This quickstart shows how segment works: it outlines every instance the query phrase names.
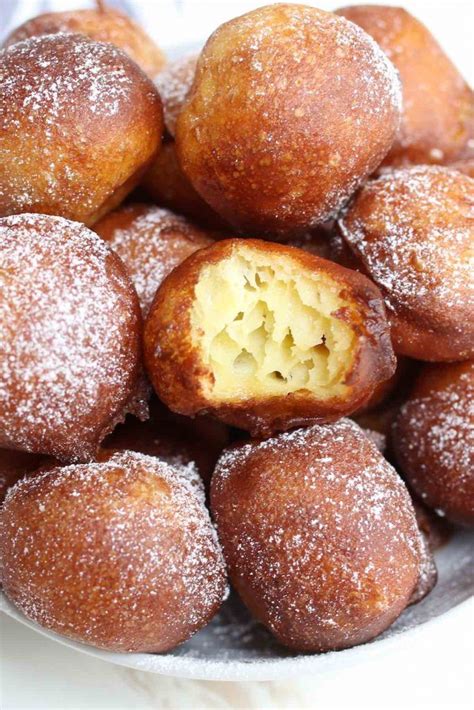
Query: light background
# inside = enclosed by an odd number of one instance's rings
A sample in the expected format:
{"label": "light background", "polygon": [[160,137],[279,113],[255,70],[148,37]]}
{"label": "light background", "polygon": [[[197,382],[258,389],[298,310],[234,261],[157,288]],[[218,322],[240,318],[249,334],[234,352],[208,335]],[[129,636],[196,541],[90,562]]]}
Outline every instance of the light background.
{"label": "light background", "polygon": [[[317,710],[344,708],[371,710],[429,708],[473,710],[474,704],[474,620],[471,606],[460,613],[452,614],[435,626],[410,637],[379,657],[348,667],[343,666],[329,673],[279,682],[253,683],[217,683],[173,679],[113,666],[66,648],[37,634],[2,614],[0,621],[0,646],[2,653],[0,696],[2,710],[79,710],[171,708],[311,708]],[[198,0],[177,0],[173,3],[153,0],[109,0],[109,4],[131,10],[164,49],[203,41],[218,24],[265,2],[221,0],[202,2]],[[403,5],[426,23],[472,84],[474,80],[474,0],[443,1],[407,0]],[[92,4],[79,0],[0,0],[0,38],[20,22],[47,9],[73,9]],[[306,2],[329,10],[353,2],[321,2]]]}

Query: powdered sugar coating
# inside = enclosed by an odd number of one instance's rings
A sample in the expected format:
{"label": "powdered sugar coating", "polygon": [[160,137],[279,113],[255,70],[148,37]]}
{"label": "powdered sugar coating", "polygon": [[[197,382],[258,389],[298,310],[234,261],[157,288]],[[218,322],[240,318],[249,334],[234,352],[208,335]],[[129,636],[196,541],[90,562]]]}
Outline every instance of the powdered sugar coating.
{"label": "powdered sugar coating", "polygon": [[406,605],[420,574],[421,540],[409,495],[401,479],[354,422],[344,419],[334,424],[297,430],[261,442],[257,441],[226,451],[218,462],[212,484],[212,506],[232,581],[247,605],[283,643],[299,649],[324,650],[347,647],[368,640],[390,625]]}
{"label": "powdered sugar coating", "polygon": [[336,12],[355,23],[372,36],[393,63],[400,75],[403,93],[403,108],[400,129],[391,149],[382,165],[395,166],[415,164],[447,164],[464,155],[474,134],[474,96],[472,90],[432,35],[424,25],[403,8],[369,4],[342,8]]}
{"label": "powdered sugar coating", "polygon": [[162,99],[163,105],[165,124],[168,132],[174,138],[177,118],[193,83],[198,56],[195,54],[187,55],[167,64],[163,70],[159,73],[155,79],[155,83]]}
{"label": "powdered sugar coating", "polygon": [[[452,345],[460,341],[458,356],[467,357],[474,349],[474,330],[465,322],[474,309],[474,281],[472,277],[474,265],[474,180],[447,168],[420,166],[409,169],[394,171],[366,184],[339,223],[343,236],[362,268],[381,289],[392,321],[400,322],[400,342],[407,334],[406,320],[431,332],[434,340],[440,336],[447,337]],[[407,352],[407,354],[424,359],[423,353]],[[399,342],[399,349],[403,353],[404,343]],[[440,356],[432,359],[446,359]]]}
{"label": "powdered sugar coating", "polygon": [[213,240],[208,237],[206,233],[193,225],[184,218],[166,209],[144,204],[129,205],[109,214],[95,225],[94,230],[107,241],[112,249],[118,254],[125,264],[136,288],[144,315],[148,312],[156,292],[166,275],[188,256],[198,249],[210,245]]}
{"label": "powdered sugar coating", "polygon": [[136,23],[128,16],[108,6],[104,8],[77,10],[69,12],[58,12],[46,13],[33,18],[14,30],[4,43],[4,47],[35,36],[60,33],[79,33],[95,41],[108,42],[125,51],[150,77],[154,77],[164,64],[165,58],[163,54],[145,32],[141,26]]}
{"label": "powdered sugar coating", "polygon": [[0,411],[0,446],[47,454],[68,460],[82,460],[93,455],[101,439],[123,414],[126,404],[133,396],[138,374],[140,346],[140,318],[137,297],[121,263],[101,239],[82,225],[57,217],[27,214],[0,219]]}
{"label": "powdered sugar coating", "polygon": [[422,372],[412,395],[402,407],[395,423],[392,437],[396,456],[410,484],[425,503],[451,519],[469,524],[474,524],[474,365],[470,363],[434,366]]}
{"label": "powdered sugar coating", "polygon": [[258,9],[221,26],[209,39],[199,58],[194,84],[177,122],[176,138],[179,157],[184,170],[195,187],[210,205],[238,229],[252,233],[282,234],[306,230],[334,216],[358,186],[378,165],[388,150],[398,127],[401,103],[400,85],[394,68],[375,42],[358,27],[335,15],[302,5],[278,4]]}
{"label": "powdered sugar coating", "polygon": [[51,213],[91,223],[120,190],[124,197],[139,179],[134,175],[156,152],[161,138],[162,116],[160,99],[153,84],[123,52],[109,44],[93,42],[79,35],[56,34],[30,38],[0,52],[0,150],[3,158],[0,164],[0,215],[28,212]]}
{"label": "powdered sugar coating", "polygon": [[72,466],[52,470],[21,482],[9,492],[1,516],[2,579],[5,590],[15,604],[30,618],[42,625],[65,635],[99,647],[122,651],[162,651],[182,642],[209,621],[226,595],[225,567],[216,534],[205,506],[200,479],[194,470],[171,466],[156,458],[125,451],[104,463]]}

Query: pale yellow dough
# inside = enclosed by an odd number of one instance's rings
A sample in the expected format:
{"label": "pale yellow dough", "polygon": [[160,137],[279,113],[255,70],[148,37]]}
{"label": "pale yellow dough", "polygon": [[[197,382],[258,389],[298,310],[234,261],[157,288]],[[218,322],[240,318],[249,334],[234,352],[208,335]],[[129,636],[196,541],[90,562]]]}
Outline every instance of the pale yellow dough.
{"label": "pale yellow dough", "polygon": [[203,268],[195,290],[195,300],[191,318],[193,343],[198,348],[202,362],[210,369],[214,377],[214,383],[209,385],[208,397],[230,402],[251,397],[282,395],[299,391],[309,391],[320,399],[343,395],[346,388],[344,380],[353,363],[356,338],[351,326],[333,314],[343,308],[353,309],[341,296],[341,286],[329,276],[320,272],[306,270],[296,261],[274,255],[264,255],[250,248],[241,247],[231,257]]}

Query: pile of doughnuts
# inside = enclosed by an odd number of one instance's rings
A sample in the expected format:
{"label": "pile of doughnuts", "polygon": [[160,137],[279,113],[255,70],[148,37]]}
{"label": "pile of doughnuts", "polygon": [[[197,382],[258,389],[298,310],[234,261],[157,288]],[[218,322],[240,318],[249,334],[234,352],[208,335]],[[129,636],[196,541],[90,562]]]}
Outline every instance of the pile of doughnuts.
{"label": "pile of doughnuts", "polygon": [[332,13],[297,4],[268,5],[231,20],[214,31],[200,53],[170,62],[144,31],[128,18],[99,2],[97,9],[43,14],[11,32],[0,53],[0,582],[7,597],[31,620],[71,639],[117,652],[162,652],[174,648],[210,622],[227,596],[229,582],[253,616],[292,651],[325,652],[368,642],[388,628],[410,604],[421,602],[438,581],[433,551],[456,525],[474,525],[474,94],[426,28],[405,10],[382,6],[355,6]]}

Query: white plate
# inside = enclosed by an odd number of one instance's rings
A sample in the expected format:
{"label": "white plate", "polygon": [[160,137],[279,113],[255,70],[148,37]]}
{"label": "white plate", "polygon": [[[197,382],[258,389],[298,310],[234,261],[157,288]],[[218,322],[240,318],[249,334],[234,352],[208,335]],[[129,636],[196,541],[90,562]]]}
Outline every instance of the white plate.
{"label": "white plate", "polygon": [[229,599],[210,625],[180,647],[168,653],[160,654],[120,654],[103,651],[75,642],[43,629],[25,617],[0,592],[0,609],[13,618],[50,638],[77,650],[115,664],[170,676],[209,680],[239,681],[284,679],[304,674],[316,675],[338,665],[346,666],[386,650],[389,644],[406,643],[411,635],[422,630],[425,624],[433,625],[447,614],[468,612],[464,607],[469,604],[474,608],[472,597],[474,590],[474,532],[458,531],[446,546],[436,554],[440,580],[432,593],[419,604],[407,609],[389,630],[370,643],[343,651],[321,654],[294,654],[276,643],[264,628],[253,620],[236,598]]}

